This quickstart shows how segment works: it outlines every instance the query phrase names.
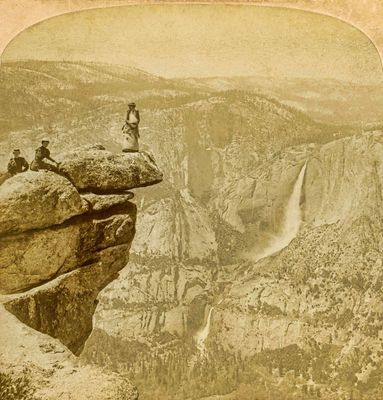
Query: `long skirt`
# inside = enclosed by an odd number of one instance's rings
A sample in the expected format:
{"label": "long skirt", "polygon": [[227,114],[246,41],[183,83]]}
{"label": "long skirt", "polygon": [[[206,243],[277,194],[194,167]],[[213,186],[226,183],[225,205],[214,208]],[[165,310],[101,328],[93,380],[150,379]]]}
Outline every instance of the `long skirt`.
{"label": "long skirt", "polygon": [[133,128],[126,125],[123,129],[123,147],[122,151],[125,152],[137,152],[139,151],[139,147],[138,140],[139,136],[138,127]]}

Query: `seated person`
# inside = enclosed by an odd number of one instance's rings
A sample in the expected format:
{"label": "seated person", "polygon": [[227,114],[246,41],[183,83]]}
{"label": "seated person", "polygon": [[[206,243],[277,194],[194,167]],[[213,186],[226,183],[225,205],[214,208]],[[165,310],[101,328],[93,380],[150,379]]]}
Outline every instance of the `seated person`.
{"label": "seated person", "polygon": [[29,169],[29,165],[25,158],[20,155],[21,154],[19,149],[14,149],[13,152],[13,158],[11,158],[8,164],[7,169],[8,172],[10,176],[13,176],[19,173],[25,172]]}
{"label": "seated person", "polygon": [[[59,163],[54,160],[54,159],[50,157],[50,152],[48,148],[47,148],[49,144],[49,140],[45,139],[42,140],[42,145],[38,148],[36,149],[35,154],[35,159],[32,161],[31,166],[31,170],[35,171],[42,170],[48,170],[54,172],[59,173]],[[46,159],[56,164],[56,166],[50,163],[48,163],[44,161]]]}

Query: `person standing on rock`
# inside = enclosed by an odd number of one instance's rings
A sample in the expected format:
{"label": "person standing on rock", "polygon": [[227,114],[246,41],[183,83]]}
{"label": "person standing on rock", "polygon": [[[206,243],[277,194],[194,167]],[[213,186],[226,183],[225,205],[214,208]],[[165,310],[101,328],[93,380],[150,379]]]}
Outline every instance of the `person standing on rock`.
{"label": "person standing on rock", "polygon": [[19,149],[14,149],[13,152],[13,156],[10,160],[7,167],[8,174],[11,176],[27,171],[29,169],[29,165],[25,158],[20,155],[21,153]]}
{"label": "person standing on rock", "polygon": [[[48,148],[49,142],[49,140],[45,139],[43,139],[41,143],[43,144],[40,147],[36,149],[35,154],[35,159],[32,161],[30,169],[34,171],[43,170],[48,170],[56,173],[60,173],[59,168],[58,170],[59,164],[59,163],[54,160],[54,159],[50,157],[50,152]],[[44,161],[46,159],[57,165],[55,167],[52,163],[48,163]]]}
{"label": "person standing on rock", "polygon": [[123,152],[138,152],[139,150],[138,138],[140,137],[139,132],[138,126],[140,122],[140,118],[139,111],[135,108],[136,104],[132,102],[128,104],[129,110],[128,108],[126,120],[124,125],[122,128],[124,139]]}

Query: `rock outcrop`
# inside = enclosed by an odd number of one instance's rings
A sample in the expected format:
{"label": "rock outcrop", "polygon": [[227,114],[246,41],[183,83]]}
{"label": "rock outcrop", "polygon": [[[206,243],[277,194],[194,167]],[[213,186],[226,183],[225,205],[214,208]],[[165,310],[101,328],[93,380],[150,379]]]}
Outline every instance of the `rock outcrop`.
{"label": "rock outcrop", "polygon": [[86,202],[81,199],[80,195],[74,186],[66,179],[60,175],[44,171],[37,173],[28,170],[28,172],[17,175],[7,180],[1,185],[0,196],[0,235],[15,233],[48,227],[60,224],[72,217],[83,213],[87,211]]}
{"label": "rock outcrop", "polygon": [[104,195],[99,195],[92,193],[85,193],[80,196],[89,204],[90,210],[95,211],[101,211],[106,210],[112,207],[125,204],[135,196],[132,192],[126,192],[126,194]]}
{"label": "rock outcrop", "polygon": [[[152,185],[161,181],[162,175],[152,158],[144,154],[112,154],[97,145],[77,150],[75,155],[63,163],[62,174],[69,178],[45,171],[20,174],[7,180],[0,188],[1,209],[0,272],[1,317],[17,325],[6,313],[11,312],[22,322],[32,328],[57,339],[76,355],[80,354],[87,338],[92,330],[92,319],[97,303],[97,297],[100,291],[115,278],[128,261],[129,249],[135,233],[136,207],[130,200],[134,194],[125,191],[135,187]],[[1,342],[0,353],[7,352],[9,343]],[[95,398],[117,398],[112,396]]]}
{"label": "rock outcrop", "polygon": [[107,248],[130,243],[134,234],[135,212],[135,206],[126,200],[126,196],[122,195],[126,205],[121,204],[116,207],[113,200],[111,209],[98,212],[92,211],[59,225],[43,229],[24,232],[20,234],[6,236],[0,239],[0,259],[2,263],[0,271],[1,282],[0,287],[0,292],[4,294],[24,290],[46,282],[65,273],[95,262],[99,259],[99,252]]}
{"label": "rock outcrop", "polygon": [[84,146],[72,152],[63,153],[57,160],[62,160],[60,169],[79,190],[84,190],[105,193],[118,192],[118,191],[147,186],[162,181],[162,174],[157,167],[152,157],[147,153],[143,152],[131,153],[127,156],[124,154],[115,154],[105,150],[104,146],[98,145],[96,146]]}

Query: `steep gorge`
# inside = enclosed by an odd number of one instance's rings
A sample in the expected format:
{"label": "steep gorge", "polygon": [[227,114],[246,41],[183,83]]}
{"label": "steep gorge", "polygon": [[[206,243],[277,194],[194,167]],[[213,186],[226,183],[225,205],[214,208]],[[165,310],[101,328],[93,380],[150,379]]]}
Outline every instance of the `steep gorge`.
{"label": "steep gorge", "polygon": [[[158,257],[146,256],[141,243],[135,243],[133,252],[134,268],[118,282],[114,282],[102,296],[99,310],[96,316],[96,327],[87,344],[83,357],[127,374],[136,380],[145,398],[156,394],[168,398],[185,398],[192,393],[197,398],[219,393],[238,391],[239,398],[251,399],[255,392],[247,386],[250,379],[266,389],[256,391],[261,398],[267,398],[268,393],[279,394],[281,381],[288,398],[305,398],[305,389],[328,399],[367,394],[369,399],[379,399],[381,387],[377,375],[382,368],[379,358],[381,351],[381,302],[379,292],[381,279],[382,223],[383,133],[372,132],[337,140],[323,145],[304,145],[283,150],[280,155],[259,166],[255,185],[247,176],[236,181],[235,191],[226,199],[215,197],[208,207],[224,201],[237,208],[228,220],[239,238],[253,231],[260,247],[265,239],[283,232],[283,246],[274,246],[271,254],[258,260],[224,264],[215,262],[208,264],[202,257],[199,262],[169,254]],[[220,246],[214,250],[220,260]],[[285,216],[278,227],[278,216]],[[255,224],[260,218],[264,224]],[[206,352],[207,357],[197,356]],[[242,247],[237,254],[244,253]]]}

